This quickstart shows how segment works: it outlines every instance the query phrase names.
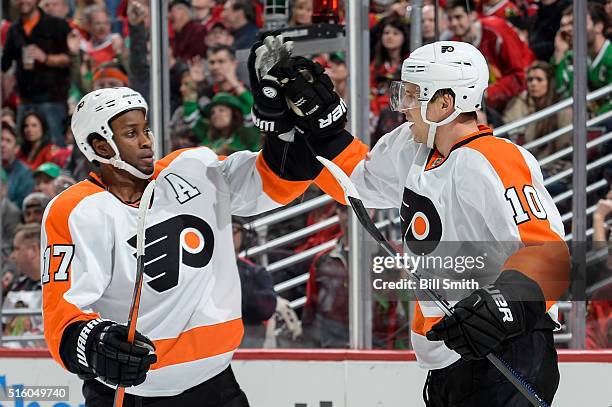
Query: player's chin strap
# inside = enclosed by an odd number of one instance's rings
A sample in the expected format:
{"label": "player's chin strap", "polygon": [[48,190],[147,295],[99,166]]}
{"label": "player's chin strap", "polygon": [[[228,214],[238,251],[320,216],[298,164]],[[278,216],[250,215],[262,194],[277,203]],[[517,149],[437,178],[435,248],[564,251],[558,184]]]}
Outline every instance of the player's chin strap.
{"label": "player's chin strap", "polygon": [[450,123],[460,114],[464,112],[456,107],[452,114],[443,120],[439,122],[433,122],[427,119],[427,108],[428,102],[424,101],[421,104],[421,116],[425,123],[429,124],[429,127],[427,141],[426,143],[428,148],[433,149],[434,147],[436,131],[438,127]]}
{"label": "player's chin strap", "polygon": [[[97,155],[96,156],[96,160],[102,163],[109,164],[116,168],[126,171],[132,175],[140,179],[149,179],[154,173],[146,174],[142,172],[130,164],[122,160],[120,156],[119,151],[115,143],[112,139],[107,139],[107,141],[111,146],[115,152],[115,156],[114,156],[109,159],[103,158]],[[153,144],[153,152],[155,146]],[[154,140],[153,136],[150,137]]]}

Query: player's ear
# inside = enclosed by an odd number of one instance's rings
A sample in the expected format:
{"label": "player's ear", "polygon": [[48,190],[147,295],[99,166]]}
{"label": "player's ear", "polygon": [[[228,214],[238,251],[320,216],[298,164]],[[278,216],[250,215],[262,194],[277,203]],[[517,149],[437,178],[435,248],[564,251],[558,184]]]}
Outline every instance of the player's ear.
{"label": "player's ear", "polygon": [[441,110],[445,111],[453,108],[454,104],[454,98],[448,93],[444,93],[440,99],[441,99]]}
{"label": "player's ear", "polygon": [[98,156],[105,158],[111,158],[116,154],[108,142],[104,139],[100,137],[94,137],[91,141],[92,147]]}

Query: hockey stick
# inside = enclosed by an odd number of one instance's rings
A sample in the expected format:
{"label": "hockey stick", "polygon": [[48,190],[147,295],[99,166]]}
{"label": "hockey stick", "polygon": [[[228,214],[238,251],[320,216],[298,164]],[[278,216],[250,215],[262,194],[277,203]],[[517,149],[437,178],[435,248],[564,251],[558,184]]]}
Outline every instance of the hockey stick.
{"label": "hockey stick", "polygon": [[[129,343],[133,343],[135,338],[137,320],[141,296],[141,290],[143,281],[144,265],[146,218],[148,208],[149,208],[155,185],[155,180],[151,180],[145,189],[139,203],[138,212],[136,243],[137,264],[136,277],[131,306],[127,323],[128,335],[127,339]],[[125,388],[121,386],[117,386],[113,407],[122,407],[125,393]]]}
{"label": "hockey stick", "polygon": [[[356,188],[348,176],[335,163],[320,156],[316,156],[317,160],[321,162],[330,172],[342,188],[347,201],[350,205],[360,223],[366,230],[387,253],[389,255],[395,257],[397,252],[382,234],[371,220]],[[486,357],[530,402],[534,407],[550,407],[550,405],[540,397],[531,384],[517,371],[507,362],[497,355],[493,353],[489,353]],[[448,316],[453,315],[454,311],[451,305],[436,292],[427,288],[419,291],[423,292]],[[417,270],[409,270],[408,275],[420,288],[419,283],[423,278]]]}

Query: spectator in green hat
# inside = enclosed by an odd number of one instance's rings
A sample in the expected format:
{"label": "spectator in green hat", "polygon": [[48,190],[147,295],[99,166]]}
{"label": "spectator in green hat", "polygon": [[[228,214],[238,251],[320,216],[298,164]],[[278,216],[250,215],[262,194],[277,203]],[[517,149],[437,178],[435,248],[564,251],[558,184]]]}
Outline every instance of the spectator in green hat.
{"label": "spectator in green hat", "polygon": [[54,180],[61,174],[61,168],[57,165],[50,162],[46,162],[37,167],[33,174],[35,182],[35,186],[34,191],[46,193],[49,197],[53,197],[57,194],[55,193]]}
{"label": "spectator in green hat", "polygon": [[237,97],[227,93],[221,92],[213,97],[210,103],[206,105],[201,114],[198,110],[191,111],[184,109],[185,120],[199,139],[202,145],[207,146],[220,155],[227,155],[233,152],[243,150],[258,151],[260,147],[260,137],[259,130],[252,126],[245,126],[245,115],[248,114],[244,106]]}

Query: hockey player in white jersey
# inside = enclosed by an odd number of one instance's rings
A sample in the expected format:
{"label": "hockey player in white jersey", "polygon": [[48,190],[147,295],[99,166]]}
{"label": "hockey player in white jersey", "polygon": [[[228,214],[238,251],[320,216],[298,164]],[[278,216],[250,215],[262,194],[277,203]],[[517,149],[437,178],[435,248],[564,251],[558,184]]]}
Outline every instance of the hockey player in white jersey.
{"label": "hockey player in white jersey", "polygon": [[441,310],[427,302],[417,302],[412,329],[412,341],[420,366],[430,371],[423,394],[428,406],[529,406],[529,401],[484,358],[489,352],[496,351],[534,385],[539,394],[550,403],[558,387],[559,375],[552,331],[556,325],[547,310],[554,314],[553,302],[567,289],[569,274],[569,252],[563,240],[564,231],[559,213],[544,186],[540,168],[531,153],[507,140],[496,138],[487,126],[477,125],[476,113],[481,107],[489,76],[487,64],[481,53],[470,44],[450,41],[428,44],[416,50],[403,63],[401,81],[392,85],[390,95],[392,106],[405,113],[409,121],[383,137],[371,151],[344,129],[346,108],[320,66],[307,59],[295,57],[274,67],[269,78],[288,99],[292,108],[291,118],[298,133],[308,140],[309,146],[299,161],[290,164],[308,168],[317,184],[338,201],[344,203],[344,194],[334,178],[314,159],[314,153],[332,161],[349,174],[367,208],[400,208],[405,249],[409,252],[416,243],[428,242],[431,249],[446,242],[513,242],[518,249],[500,263],[490,286],[481,288],[455,303],[453,317],[445,317]]}
{"label": "hockey player in white jersey", "polygon": [[[249,216],[284,205],[301,195],[311,182],[300,175],[282,170],[271,149],[276,148],[272,139],[260,153],[240,152],[221,158],[206,147],[178,150],[154,163],[153,137],[147,123],[147,105],[140,93],[128,88],[99,89],[84,96],[77,106],[71,124],[77,145],[89,160],[99,165],[99,171],[60,194],[47,206],[42,223],[42,267],[44,334],[52,357],[66,369],[84,379],[83,390],[87,406],[112,406],[116,384],[126,388],[125,406],[166,406],[245,407],[248,402],[231,372],[230,361],[242,338],[240,282],[234,254],[231,215]],[[150,179],[157,179],[147,221],[144,277],[135,345],[128,344],[126,326],[136,273],[136,228],[138,203]]]}

